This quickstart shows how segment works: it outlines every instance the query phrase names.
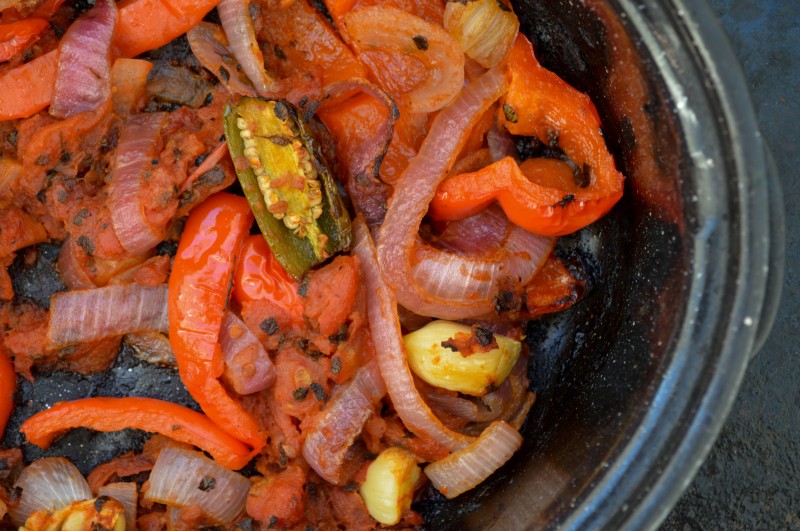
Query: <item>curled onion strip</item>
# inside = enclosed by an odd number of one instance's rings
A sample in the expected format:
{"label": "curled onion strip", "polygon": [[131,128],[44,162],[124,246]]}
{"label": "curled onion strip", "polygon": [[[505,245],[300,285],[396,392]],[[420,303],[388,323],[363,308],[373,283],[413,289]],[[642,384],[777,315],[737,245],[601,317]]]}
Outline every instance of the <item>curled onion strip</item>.
{"label": "curled onion strip", "polygon": [[396,300],[384,280],[368,228],[362,218],[357,217],[353,223],[354,243],[354,252],[358,257],[367,290],[367,312],[379,367],[389,395],[398,414],[407,428],[417,435],[427,436],[452,449],[466,447],[472,439],[449,429],[434,415],[417,390],[407,361],[405,347],[399,322]]}
{"label": "curled onion strip", "polygon": [[220,26],[209,22],[202,22],[187,32],[187,38],[193,53],[203,66],[218,78],[233,95],[255,96],[256,92],[246,75],[240,75],[240,70],[231,57],[231,51],[225,34]]}
{"label": "curled onion strip", "polygon": [[22,525],[34,511],[54,511],[78,501],[87,500],[93,498],[91,490],[87,482],[76,467],[69,460],[59,457],[46,457],[35,461],[24,469],[14,485],[21,489],[22,494],[17,507],[11,506],[9,510],[13,522],[17,525]]}
{"label": "curled onion strip", "polygon": [[492,309],[493,299],[497,291],[497,282],[502,276],[515,278],[523,285],[528,283],[547,257],[554,243],[554,239],[535,235],[509,223],[499,209],[488,209],[475,217],[486,223],[486,228],[476,228],[474,223],[470,224],[479,234],[461,234],[464,241],[489,241],[487,232],[499,227],[507,234],[492,253],[481,253],[477,256],[467,253],[451,253],[442,251],[426,245],[419,245],[416,257],[418,261],[412,268],[412,275],[417,285],[428,294],[441,300],[469,300],[475,310],[470,317],[478,315],[478,307],[483,309],[481,313],[489,313]]}
{"label": "curled onion strip", "polygon": [[125,250],[134,255],[143,254],[156,246],[163,238],[163,227],[156,227],[148,221],[140,193],[145,172],[152,167],[152,160],[157,158],[159,151],[160,131],[166,117],[166,113],[147,113],[132,116],[128,119],[120,135],[115,164],[109,184],[109,208],[115,233]]}
{"label": "curled onion strip", "polygon": [[114,0],[97,0],[94,6],[70,26],[59,44],[58,67],[52,101],[49,111],[51,115],[61,118],[65,118],[95,109],[111,97],[111,44],[118,18],[118,11]]}
{"label": "curled onion strip", "polygon": [[175,507],[199,506],[209,516],[223,523],[231,523],[244,508],[250,483],[244,476],[223,467],[214,461],[205,457],[202,453],[174,446],[170,446],[161,451],[149,478],[149,486],[144,499]]}
{"label": "curled onion strip", "polygon": [[[468,262],[464,270],[451,254],[426,248],[419,241],[419,227],[438,186],[446,176],[465,143],[471,129],[493,102],[503,94],[507,87],[505,78],[499,69],[492,69],[465,88],[454,102],[437,115],[422,146],[403,174],[394,191],[378,241],[378,255],[385,277],[394,289],[399,303],[418,314],[447,319],[461,319],[481,316],[493,311],[493,299],[501,279],[511,276],[522,282],[529,280],[546,256],[551,240],[530,237],[515,231],[508,241],[502,257]],[[457,265],[448,269],[448,277],[432,277],[437,267]]]}
{"label": "curled onion strip", "polygon": [[249,0],[221,0],[217,7],[218,12],[222,26],[229,43],[229,47],[244,71],[255,87],[256,91],[263,96],[276,91],[277,87],[276,83],[270,79],[264,68],[264,60],[256,39],[255,32],[249,14]]}
{"label": "curled onion strip", "polygon": [[442,494],[451,499],[473,488],[482,482],[509,460],[514,453],[520,448],[523,440],[522,436],[511,426],[505,422],[499,421],[493,423],[469,446],[427,466],[424,471],[433,484]]}
{"label": "curled onion strip", "polygon": [[128,482],[117,482],[101,486],[98,490],[98,496],[106,496],[120,502],[124,508],[124,514],[126,525],[126,531],[135,531],[136,527],[136,517],[138,501],[138,491],[136,483]]}
{"label": "curled onion strip", "polygon": [[51,299],[48,338],[52,346],[61,346],[92,341],[147,330],[168,331],[167,301],[168,291],[166,285],[148,287],[135,284],[111,285],[101,288],[69,291],[55,294]]}
{"label": "curled onion strip", "polygon": [[347,13],[341,19],[342,34],[346,41],[357,50],[364,62],[371,63],[363,54],[373,51],[378,51],[405,54],[419,61],[425,66],[426,76],[424,80],[404,95],[403,107],[407,108],[413,113],[425,113],[439,110],[452,100],[464,83],[464,55],[458,44],[444,29],[411,14],[395,8],[380,6],[369,6]]}
{"label": "curled onion strip", "polygon": [[486,422],[496,420],[503,414],[512,398],[512,390],[508,378],[498,389],[481,397],[479,401],[475,401],[457,396],[434,392],[427,395],[428,400],[446,412],[472,422]]}
{"label": "curled onion strip", "polygon": [[93,288],[97,287],[87,272],[81,265],[75,253],[75,245],[70,234],[63,242],[59,254],[57,264],[62,280],[67,287],[72,290]]}
{"label": "curled onion strip", "polygon": [[225,362],[225,371],[223,375],[226,382],[230,383],[234,390],[241,395],[251,394],[269,388],[276,380],[276,369],[263,346],[257,338],[240,318],[230,311],[226,311],[220,331],[219,342]]}
{"label": "curled onion strip", "polygon": [[333,484],[340,485],[347,479],[342,477],[343,465],[348,451],[360,434],[365,423],[373,412],[376,405],[387,392],[377,364],[374,360],[360,368],[349,384],[337,395],[315,423],[314,427],[307,435],[302,448],[302,454],[312,469],[324,479]]}

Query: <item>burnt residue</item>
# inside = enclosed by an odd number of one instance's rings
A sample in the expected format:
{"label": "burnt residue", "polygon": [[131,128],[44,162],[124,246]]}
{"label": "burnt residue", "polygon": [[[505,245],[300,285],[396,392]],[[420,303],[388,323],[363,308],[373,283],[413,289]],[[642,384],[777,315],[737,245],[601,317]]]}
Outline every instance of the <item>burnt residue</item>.
{"label": "burnt residue", "polygon": [[138,360],[126,346],[111,369],[104,373],[88,375],[59,371],[39,374],[34,368],[35,385],[22,378],[18,378],[18,388],[15,398],[15,408],[1,444],[6,448],[22,446],[26,462],[47,456],[62,456],[72,460],[84,475],[98,465],[126,452],[141,449],[150,434],[137,430],[127,429],[119,432],[101,433],[82,428],[71,430],[58,440],[47,450],[26,443],[18,428],[26,419],[58,402],[90,397],[114,397],[137,396],[156,398],[176,403],[199,410],[199,407],[187,392],[176,371],[148,364]]}
{"label": "burnt residue", "polygon": [[[43,243],[18,252],[16,259],[8,270],[12,280],[15,296],[19,300],[28,300],[44,308],[49,308],[51,295],[67,289],[62,280],[57,267],[57,262],[60,249],[59,245],[48,243]],[[29,256],[33,256],[35,260],[32,266],[27,263]]]}

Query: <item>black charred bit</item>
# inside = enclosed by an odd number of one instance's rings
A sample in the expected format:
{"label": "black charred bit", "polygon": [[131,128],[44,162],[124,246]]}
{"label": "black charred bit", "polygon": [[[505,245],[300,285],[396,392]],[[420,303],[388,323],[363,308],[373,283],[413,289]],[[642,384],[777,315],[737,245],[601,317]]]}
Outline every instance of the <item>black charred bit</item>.
{"label": "black charred bit", "polygon": [[203,477],[198,486],[198,489],[204,492],[209,492],[216,487],[216,479],[210,476]]}
{"label": "black charred bit", "polygon": [[427,38],[421,35],[417,35],[412,38],[417,48],[422,51],[427,51],[429,46]]}

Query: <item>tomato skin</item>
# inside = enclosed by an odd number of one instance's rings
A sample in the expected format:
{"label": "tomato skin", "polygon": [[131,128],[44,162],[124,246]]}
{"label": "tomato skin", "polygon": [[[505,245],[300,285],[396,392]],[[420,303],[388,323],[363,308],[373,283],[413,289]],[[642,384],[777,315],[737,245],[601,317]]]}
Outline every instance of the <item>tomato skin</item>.
{"label": "tomato skin", "polygon": [[193,209],[186,223],[175,258],[169,282],[169,302],[170,342],[178,364],[179,373],[188,390],[208,416],[226,432],[251,446],[255,450],[263,447],[265,440],[258,424],[239,402],[233,399],[218,380],[225,368],[219,341],[219,333],[234,271],[235,258],[248,235],[254,219],[247,202],[243,197],[218,192]]}
{"label": "tomato skin", "polygon": [[304,299],[298,294],[299,283],[286,272],[272,252],[262,235],[251,235],[245,240],[238,257],[234,274],[232,297],[240,306],[246,303],[266,300],[283,309],[290,316],[293,324],[302,325],[303,319]]}
{"label": "tomato skin", "polygon": [[30,18],[4,24],[0,24],[0,61],[6,61],[10,59],[19,52],[25,49],[39,38],[40,34],[50,27],[48,21],[40,18]]}

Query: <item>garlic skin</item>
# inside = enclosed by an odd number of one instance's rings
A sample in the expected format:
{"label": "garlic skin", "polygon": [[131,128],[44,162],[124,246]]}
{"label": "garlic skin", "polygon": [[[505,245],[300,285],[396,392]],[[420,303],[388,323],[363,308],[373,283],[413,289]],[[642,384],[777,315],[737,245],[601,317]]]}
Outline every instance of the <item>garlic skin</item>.
{"label": "garlic skin", "polygon": [[476,332],[467,326],[447,321],[439,320],[432,322],[420,329],[404,336],[409,366],[416,375],[430,385],[474,396],[482,396],[501,385],[513,368],[521,353],[522,342],[497,334],[492,335],[497,347],[485,352],[463,353],[442,345],[462,334],[468,336]]}
{"label": "garlic skin", "polygon": [[444,27],[460,45],[465,54],[485,68],[490,68],[500,63],[511,50],[519,29],[519,20],[511,8],[501,0],[465,0],[449,0],[446,5],[444,15]]}
{"label": "garlic skin", "polygon": [[417,463],[417,458],[409,452],[399,447],[390,447],[383,451],[370,465],[367,472],[366,480],[358,491],[370,515],[382,524],[391,526],[397,524],[404,513],[410,509],[415,486],[421,475],[420,468]]}

